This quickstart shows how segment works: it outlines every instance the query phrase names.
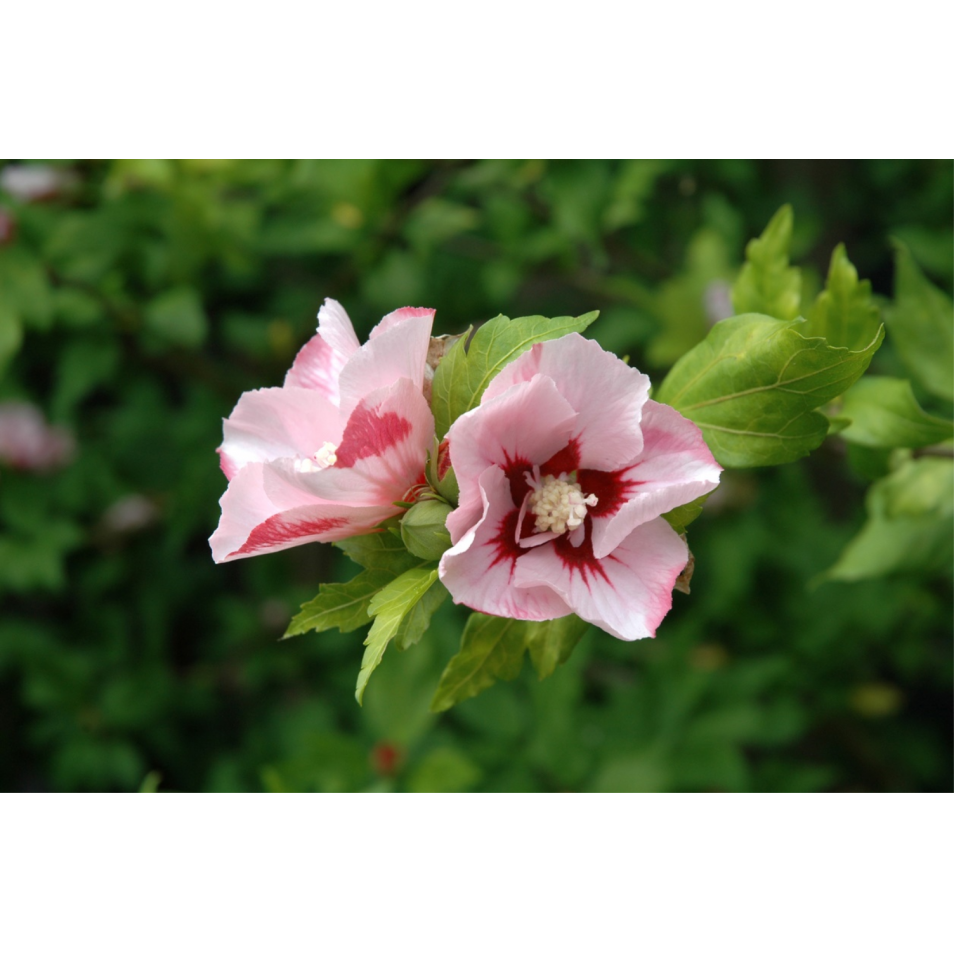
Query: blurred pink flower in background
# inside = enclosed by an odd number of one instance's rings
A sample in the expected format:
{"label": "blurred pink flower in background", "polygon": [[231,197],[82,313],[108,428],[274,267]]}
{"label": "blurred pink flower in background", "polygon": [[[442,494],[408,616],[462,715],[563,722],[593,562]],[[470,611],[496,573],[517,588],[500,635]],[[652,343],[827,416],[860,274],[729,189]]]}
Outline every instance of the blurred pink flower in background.
{"label": "blurred pink flower in background", "polygon": [[74,182],[74,176],[68,169],[42,164],[5,165],[0,171],[0,189],[19,201],[25,203],[35,202],[55,197]]}
{"label": "blurred pink flower in background", "polygon": [[434,310],[404,307],[384,317],[371,332],[368,343],[360,345],[344,308],[328,298],[318,313],[319,331],[299,352],[281,387],[245,392],[224,425],[224,440],[219,450],[221,467],[231,483],[220,501],[223,514],[210,542],[216,563],[242,558],[313,541],[328,542],[367,532],[402,509],[394,504],[422,481],[426,457],[434,438],[434,421],[422,388]]}
{"label": "blurred pink flower in background", "polygon": [[450,456],[460,488],[460,506],[447,520],[453,546],[441,559],[440,577],[456,602],[487,614],[531,620],[553,619],[573,613],[626,641],[651,636],[671,605],[671,589],[689,559],[686,543],[660,515],[714,489],[721,473],[696,426],[671,408],[648,399],[649,379],[591,341],[574,334],[536,346],[503,369],[489,385],[478,407],[460,417],[449,431]]}
{"label": "blurred pink flower in background", "polygon": [[66,465],[74,457],[75,445],[73,437],[63,428],[49,425],[39,409],[25,402],[11,401],[0,403],[0,461],[18,470],[44,472],[55,470]]}

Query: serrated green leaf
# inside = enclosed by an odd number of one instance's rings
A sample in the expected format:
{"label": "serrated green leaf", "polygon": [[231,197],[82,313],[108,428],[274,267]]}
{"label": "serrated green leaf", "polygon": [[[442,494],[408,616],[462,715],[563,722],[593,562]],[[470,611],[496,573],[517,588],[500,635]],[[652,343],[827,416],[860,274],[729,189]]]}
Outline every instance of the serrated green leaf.
{"label": "serrated green leaf", "polygon": [[714,490],[688,503],[675,508],[662,516],[677,533],[683,533],[688,526],[701,514],[705,502]]}
{"label": "serrated green leaf", "polygon": [[900,572],[949,572],[954,558],[954,461],[934,458],[921,458],[906,462],[897,470],[873,485],[866,498],[867,520],[859,533],[847,546],[834,566],[824,574],[824,579],[850,581],[874,578]]}
{"label": "serrated green leaf", "polygon": [[832,254],[826,287],[819,295],[811,308],[803,334],[807,337],[824,337],[831,346],[861,349],[872,340],[880,324],[879,310],[872,297],[870,281],[859,281],[856,269],[848,259],[844,245],[840,243]]}
{"label": "serrated green leaf", "polygon": [[465,338],[461,339],[438,365],[432,384],[432,408],[438,438],[443,438],[452,423],[462,414],[477,406],[487,385],[504,366],[537,343],[561,337],[572,332],[582,332],[599,316],[596,311],[577,317],[562,317],[550,319],[540,316],[510,319],[502,314],[480,326],[465,351]]}
{"label": "serrated green leaf", "polygon": [[436,712],[443,711],[464,700],[473,697],[491,686],[497,679],[512,680],[519,674],[527,645],[527,623],[517,620],[487,615],[474,612],[469,618],[462,635],[460,651],[449,662],[442,675],[430,709]]}
{"label": "serrated green leaf", "polygon": [[926,414],[919,405],[908,380],[885,377],[867,376],[860,379],[844,396],[839,415],[850,420],[850,424],[840,432],[846,440],[869,447],[888,448],[902,447],[913,448],[928,446],[951,438],[954,434],[954,423]]}
{"label": "serrated green leaf", "polygon": [[348,538],[337,542],[335,546],[339,548],[353,561],[366,569],[386,570],[392,573],[392,577],[421,564],[421,560],[408,552],[399,537],[386,532],[378,532]]}
{"label": "serrated green leaf", "polygon": [[369,608],[373,595],[394,579],[394,574],[385,570],[364,570],[349,582],[325,584],[320,585],[318,596],[302,605],[300,612],[291,619],[283,638],[287,638],[307,632],[337,628],[343,632],[349,632],[369,623]]}
{"label": "serrated green leaf", "polygon": [[368,611],[375,619],[364,643],[366,647],[358,677],[355,696],[360,705],[370,676],[380,663],[388,644],[399,632],[402,622],[437,579],[438,573],[436,567],[423,566],[407,570],[374,595],[370,602]]}
{"label": "serrated green leaf", "polygon": [[557,666],[565,662],[590,625],[573,614],[558,619],[534,622],[527,624],[527,645],[532,663],[541,680],[552,674]]}
{"label": "serrated green leaf", "polygon": [[438,579],[423,595],[407,614],[401,623],[394,637],[394,643],[399,650],[404,650],[420,641],[430,624],[431,618],[449,594],[446,588]]}
{"label": "serrated green leaf", "polygon": [[822,442],[828,431],[828,418],[814,410],[845,391],[861,376],[883,339],[883,326],[864,350],[830,347],[824,339],[803,337],[804,320],[783,321],[764,315],[740,315],[717,324],[705,340],[676,363],[663,383],[655,399],[671,405],[699,425],[716,459],[725,467],[762,466],[789,462],[807,454]]}
{"label": "serrated green leaf", "polygon": [[926,279],[906,247],[897,242],[895,261],[895,298],[886,315],[891,341],[913,379],[931,393],[949,401],[954,400],[954,363],[951,356],[954,351],[954,309],[950,298]]}
{"label": "serrated green leaf", "polygon": [[789,266],[789,253],[793,224],[792,206],[784,205],[773,217],[760,237],[751,240],[746,247],[746,261],[733,288],[732,297],[735,313],[740,314],[752,312],[771,316],[787,322],[796,318],[800,310],[801,276],[799,269]]}

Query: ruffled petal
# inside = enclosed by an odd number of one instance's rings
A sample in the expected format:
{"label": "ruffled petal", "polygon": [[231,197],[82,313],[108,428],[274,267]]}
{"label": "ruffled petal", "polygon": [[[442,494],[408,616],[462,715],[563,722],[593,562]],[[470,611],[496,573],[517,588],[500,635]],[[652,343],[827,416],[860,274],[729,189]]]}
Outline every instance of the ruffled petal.
{"label": "ruffled petal", "polygon": [[528,552],[515,543],[515,533],[518,510],[513,507],[508,477],[499,467],[489,466],[477,481],[482,502],[482,516],[440,560],[439,575],[455,602],[487,614],[526,620],[541,620],[558,618],[570,614],[570,608],[553,590],[542,586],[518,588],[513,585],[515,572]]}
{"label": "ruffled petal", "polygon": [[594,493],[600,501],[591,509],[593,552],[598,559],[612,552],[634,528],[707,493],[717,487],[722,468],[716,463],[697,426],[670,407],[651,400],[645,404],[642,423],[644,446],[642,452],[629,467],[614,473],[579,471],[578,478],[584,493]]}
{"label": "ruffled petal", "polygon": [[518,507],[529,488],[525,475],[536,464],[541,464],[566,445],[575,426],[576,414],[549,378],[538,376],[527,382],[523,381],[457,419],[448,432],[450,456],[461,491],[460,504],[469,514],[480,508],[476,479],[492,464],[504,471],[512,489],[512,503]]}
{"label": "ruffled petal", "polygon": [[638,526],[611,554],[601,559],[595,558],[588,539],[575,548],[566,537],[529,551],[516,564],[513,586],[535,591],[542,586],[550,588],[579,616],[624,641],[654,636],[656,628],[671,607],[673,585],[688,561],[688,548],[680,536],[662,518]]}
{"label": "ruffled petal", "polygon": [[264,462],[280,458],[309,457],[321,448],[325,442],[338,443],[341,438],[342,426],[338,409],[318,391],[294,387],[260,389],[244,393],[230,416],[223,423],[224,439],[219,451],[222,469],[230,480],[244,466],[252,462]]}
{"label": "ruffled petal", "polygon": [[322,338],[321,333],[316,333],[299,351],[290,370],[287,372],[284,383],[285,387],[296,387],[316,390],[333,403],[337,404],[339,399],[338,380],[347,359],[344,354],[336,350]]}
{"label": "ruffled petal", "polygon": [[351,357],[342,371],[339,379],[340,405],[345,413],[350,413],[368,393],[391,384],[402,378],[410,379],[418,390],[423,391],[423,383],[434,312],[429,309],[416,309],[424,314],[403,318],[375,335]]}
{"label": "ruffled petal", "polygon": [[580,466],[602,470],[615,470],[627,464],[643,449],[643,438],[640,424],[644,405],[648,398],[650,379],[600,347],[598,343],[573,333],[556,340],[539,343],[502,369],[484,392],[481,403],[490,402],[515,384],[540,374],[553,379],[560,393],[578,414],[574,437]]}
{"label": "ruffled petal", "polygon": [[265,491],[266,476],[272,465],[259,463],[250,463],[237,473],[220,500],[222,514],[218,527],[210,539],[213,559],[219,563],[275,551],[310,542],[330,542],[370,531],[394,512],[394,507],[356,507],[338,503],[312,503],[285,510],[278,509]]}
{"label": "ruffled petal", "polygon": [[351,321],[344,308],[335,300],[326,298],[318,313],[318,330],[321,336],[344,361],[351,357],[360,347],[360,343],[354,331]]}
{"label": "ruffled petal", "polygon": [[435,309],[413,307],[403,307],[388,314],[370,331],[369,341],[403,321],[413,318],[428,318],[432,321],[435,314]]}

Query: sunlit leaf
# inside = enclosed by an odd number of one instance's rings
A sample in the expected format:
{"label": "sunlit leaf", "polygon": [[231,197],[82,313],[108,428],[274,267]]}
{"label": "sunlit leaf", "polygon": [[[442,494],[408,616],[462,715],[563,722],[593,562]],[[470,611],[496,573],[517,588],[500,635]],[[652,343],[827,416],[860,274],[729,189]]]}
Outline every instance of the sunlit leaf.
{"label": "sunlit leaf", "polygon": [[844,396],[838,416],[851,421],[840,433],[848,441],[870,447],[889,448],[899,447],[918,448],[941,442],[954,436],[954,424],[926,413],[920,407],[907,380],[885,377],[867,376],[860,379]]}
{"label": "sunlit leaf", "polygon": [[658,391],[657,400],[671,405],[699,425],[716,459],[726,467],[762,466],[787,462],[806,455],[823,441],[828,431],[828,418],[815,410],[845,391],[861,376],[884,337],[881,327],[865,348],[857,351],[829,346],[823,338],[805,338],[805,320],[783,321],[763,315],[739,315],[716,325],[705,340],[676,363]]}
{"label": "sunlit leaf", "polygon": [[800,312],[801,274],[797,268],[789,267],[789,253],[793,223],[792,207],[786,204],[775,214],[760,237],[751,240],[746,247],[746,261],[733,288],[732,297],[736,315],[751,312],[768,315],[786,321],[796,318]]}

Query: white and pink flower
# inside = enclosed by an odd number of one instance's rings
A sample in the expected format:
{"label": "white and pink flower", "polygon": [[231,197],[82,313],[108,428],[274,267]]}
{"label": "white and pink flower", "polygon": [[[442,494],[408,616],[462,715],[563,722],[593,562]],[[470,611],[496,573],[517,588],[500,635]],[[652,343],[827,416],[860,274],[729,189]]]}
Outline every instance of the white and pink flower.
{"label": "white and pink flower", "polygon": [[224,441],[219,449],[221,468],[231,482],[221,499],[222,517],[210,541],[215,562],[224,562],[315,541],[328,542],[367,532],[402,509],[395,504],[424,479],[425,460],[434,438],[433,419],[422,389],[434,310],[404,307],[384,317],[372,331],[367,343],[360,345],[344,308],[328,298],[318,313],[319,331],[299,352],[281,387],[245,392],[224,425]]}
{"label": "white and pink flower", "polygon": [[478,407],[460,417],[449,430],[450,457],[460,488],[460,506],[447,519],[453,547],[442,556],[439,575],[455,601],[487,614],[530,620],[552,619],[574,613],[625,641],[651,636],[671,606],[673,585],[689,559],[686,543],[660,515],[716,488],[721,470],[708,449],[698,428],[671,408],[648,399],[649,378],[602,349],[597,343],[575,334],[539,344],[505,367],[489,385]]}

